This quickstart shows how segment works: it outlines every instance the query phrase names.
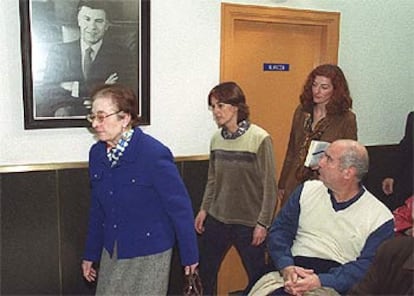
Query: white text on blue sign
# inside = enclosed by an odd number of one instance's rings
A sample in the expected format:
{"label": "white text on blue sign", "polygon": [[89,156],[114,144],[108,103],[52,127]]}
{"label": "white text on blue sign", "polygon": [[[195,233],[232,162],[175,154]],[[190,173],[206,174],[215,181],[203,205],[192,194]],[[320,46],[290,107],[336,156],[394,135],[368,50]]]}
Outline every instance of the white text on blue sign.
{"label": "white text on blue sign", "polygon": [[263,66],[263,71],[289,71],[289,64],[271,63],[264,63]]}

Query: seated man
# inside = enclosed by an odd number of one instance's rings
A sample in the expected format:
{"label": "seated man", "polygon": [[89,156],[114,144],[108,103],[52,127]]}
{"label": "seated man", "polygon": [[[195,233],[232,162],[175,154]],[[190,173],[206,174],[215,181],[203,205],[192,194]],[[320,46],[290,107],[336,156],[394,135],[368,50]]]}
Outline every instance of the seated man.
{"label": "seated man", "polygon": [[[279,272],[273,272],[260,279],[252,289],[249,295],[266,295],[272,292],[276,295],[305,295],[317,288],[326,291],[315,295],[324,295],[340,293],[345,293],[364,276],[373,259],[378,246],[387,239],[393,236],[393,229],[394,225],[392,213],[374,196],[359,183],[368,170],[368,153],[364,146],[353,140],[337,140],[328,147],[319,163],[318,169],[321,180],[308,181],[297,188],[276,218],[270,230],[268,241],[269,252]],[[263,287],[268,291],[260,291]]]}

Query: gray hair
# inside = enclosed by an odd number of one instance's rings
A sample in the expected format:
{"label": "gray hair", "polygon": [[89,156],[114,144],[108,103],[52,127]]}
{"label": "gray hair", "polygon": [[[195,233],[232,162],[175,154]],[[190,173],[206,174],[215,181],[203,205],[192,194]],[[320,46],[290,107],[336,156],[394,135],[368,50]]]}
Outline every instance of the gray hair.
{"label": "gray hair", "polygon": [[341,169],[346,169],[352,167],[356,168],[356,176],[359,181],[361,181],[368,171],[369,167],[369,158],[368,153],[365,147],[356,141],[352,140],[340,140],[344,145],[344,150],[342,155],[339,159]]}

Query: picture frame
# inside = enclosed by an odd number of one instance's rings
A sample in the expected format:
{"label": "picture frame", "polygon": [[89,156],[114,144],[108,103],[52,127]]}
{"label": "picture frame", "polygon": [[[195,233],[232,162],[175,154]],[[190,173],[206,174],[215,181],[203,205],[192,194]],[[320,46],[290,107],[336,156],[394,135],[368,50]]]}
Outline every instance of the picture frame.
{"label": "picture frame", "polygon": [[[92,16],[86,15],[84,22],[81,17],[91,11],[80,11],[78,6],[80,2],[89,0],[19,0],[21,31],[21,50],[23,81],[24,129],[64,128],[73,127],[89,127],[90,123],[85,119],[91,108],[89,95],[93,88],[103,84],[120,83],[131,87],[138,97],[140,125],[150,125],[150,0],[94,0],[105,5],[104,16],[95,11],[91,13],[97,13],[95,24],[91,25]],[[81,52],[80,40],[87,41],[98,39],[100,34],[102,40],[92,63],[97,63],[89,67],[87,76],[84,57],[87,54]],[[105,17],[109,24],[99,27]]]}

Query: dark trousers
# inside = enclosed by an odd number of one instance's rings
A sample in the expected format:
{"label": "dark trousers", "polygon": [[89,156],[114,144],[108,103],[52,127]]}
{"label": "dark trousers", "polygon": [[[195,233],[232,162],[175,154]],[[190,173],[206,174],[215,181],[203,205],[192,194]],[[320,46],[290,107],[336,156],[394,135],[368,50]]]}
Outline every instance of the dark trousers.
{"label": "dark trousers", "polygon": [[247,273],[249,282],[247,287],[245,287],[244,294],[246,294],[254,284],[266,271],[266,261],[265,242],[256,247],[251,245],[254,227],[250,227],[237,224],[225,224],[208,215],[204,224],[205,230],[200,239],[200,263],[199,268],[204,290],[204,295],[216,295],[217,276],[221,263],[231,246],[235,247],[239,254],[244,267]]}

